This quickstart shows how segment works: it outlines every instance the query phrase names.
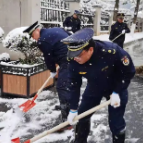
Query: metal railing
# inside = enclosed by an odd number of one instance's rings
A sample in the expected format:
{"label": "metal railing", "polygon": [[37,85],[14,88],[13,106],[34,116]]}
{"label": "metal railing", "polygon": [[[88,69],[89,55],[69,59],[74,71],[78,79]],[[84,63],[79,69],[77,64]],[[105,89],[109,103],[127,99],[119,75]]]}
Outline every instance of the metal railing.
{"label": "metal railing", "polygon": [[110,14],[109,16],[108,12],[106,12],[102,11],[101,14],[101,19],[100,23],[101,31],[109,31],[109,24]]}
{"label": "metal railing", "polygon": [[62,0],[41,0],[41,23],[45,25],[47,27],[62,26],[63,22],[67,16],[68,16],[70,12],[69,7],[69,3]]}
{"label": "metal railing", "polygon": [[95,16],[94,15],[81,13],[79,16],[79,17],[81,21],[81,27],[83,28],[88,27],[89,28],[93,28],[94,26],[94,18]]}

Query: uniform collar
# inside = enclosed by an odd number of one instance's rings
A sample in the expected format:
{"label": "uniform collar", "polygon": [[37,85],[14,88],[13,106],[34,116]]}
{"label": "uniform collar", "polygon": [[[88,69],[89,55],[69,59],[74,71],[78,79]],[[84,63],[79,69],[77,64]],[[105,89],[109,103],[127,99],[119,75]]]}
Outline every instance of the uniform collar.
{"label": "uniform collar", "polygon": [[122,24],[124,23],[119,23],[117,20],[117,24],[123,25]]}
{"label": "uniform collar", "polygon": [[97,57],[98,59],[98,53],[97,55],[99,47],[98,46],[95,40],[95,45],[93,53],[91,57],[87,63],[91,63],[95,61],[96,61]]}
{"label": "uniform collar", "polygon": [[78,18],[74,18],[72,14],[72,19],[77,20],[78,20]]}

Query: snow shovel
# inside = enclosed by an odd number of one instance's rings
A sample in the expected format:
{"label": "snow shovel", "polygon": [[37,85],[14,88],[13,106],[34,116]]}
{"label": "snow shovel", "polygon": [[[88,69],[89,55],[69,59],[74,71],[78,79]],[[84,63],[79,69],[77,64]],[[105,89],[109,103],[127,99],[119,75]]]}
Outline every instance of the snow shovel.
{"label": "snow shovel", "polygon": [[[42,86],[38,91],[36,95],[34,96],[32,100],[29,100],[24,103],[23,104],[19,106],[20,110],[21,110],[26,113],[27,112],[37,104],[34,102],[37,98],[38,96],[42,91],[46,85],[50,80],[52,77],[50,76],[45,82]],[[60,69],[59,68],[59,66],[57,66],[56,70]]]}
{"label": "snow shovel", "polygon": [[[23,143],[32,143],[48,135],[57,131],[62,128],[67,127],[65,126],[69,125],[69,122],[67,121],[63,123],[62,123],[59,125],[53,128],[38,135],[33,138],[26,141]],[[77,121],[89,115],[102,108],[107,106],[112,102],[109,100],[105,102],[104,103],[93,108],[81,114],[76,117],[75,117],[74,121]],[[12,143],[20,143],[20,138],[17,138],[12,140],[11,139]]]}
{"label": "snow shovel", "polygon": [[38,91],[36,95],[34,96],[32,100],[29,100],[24,103],[23,104],[19,106],[20,110],[21,110],[26,113],[27,112],[37,104],[34,102],[37,98],[38,96],[42,91],[46,85],[50,80],[52,77],[50,76],[45,82],[42,86]]}
{"label": "snow shovel", "polygon": [[111,41],[113,42],[122,35],[122,33],[120,34]]}

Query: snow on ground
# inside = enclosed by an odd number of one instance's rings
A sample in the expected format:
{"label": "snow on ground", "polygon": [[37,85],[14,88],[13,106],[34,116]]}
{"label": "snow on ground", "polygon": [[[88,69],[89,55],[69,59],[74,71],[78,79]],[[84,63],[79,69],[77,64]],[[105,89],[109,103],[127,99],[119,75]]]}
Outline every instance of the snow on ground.
{"label": "snow on ground", "polygon": [[[124,48],[131,56],[136,67],[137,66],[142,66],[143,64],[143,55],[142,57],[143,53],[143,32],[139,32],[141,33],[134,33],[134,35],[130,34],[131,33],[127,34],[126,35],[126,36]],[[103,35],[97,36],[92,37],[97,40],[105,41],[109,41],[109,35],[107,34]]]}
{"label": "snow on ground", "polygon": [[[125,44],[126,44],[130,42],[137,41],[135,40],[142,39],[143,37],[143,32],[138,32],[140,33],[134,33],[133,35],[129,33],[127,35],[126,33]],[[93,38],[98,40],[109,41],[109,34],[103,34],[105,35],[95,36]]]}
{"label": "snow on ground", "polygon": [[58,104],[58,100],[55,98],[51,99],[53,100],[47,100],[50,99],[53,95],[53,93],[49,91],[44,92],[42,92],[40,96],[36,102],[37,104],[34,108],[27,113],[26,113],[24,117],[18,115],[16,111],[16,113],[14,113],[16,108],[17,110],[18,106],[19,105],[20,105],[26,101],[26,99],[17,98],[15,99],[6,99],[0,98],[0,104],[5,103],[8,108],[10,108],[6,113],[2,112],[0,112],[1,116],[0,117],[0,129],[2,129],[0,133],[0,143],[8,143],[8,141],[7,139],[18,137],[23,137],[23,138],[31,134],[31,133],[35,133],[41,130],[42,131],[51,126],[52,127],[56,118],[59,118],[60,112],[56,111],[53,111],[55,105]]}
{"label": "snow on ground", "polygon": [[[19,112],[15,112],[15,108],[16,110],[19,104],[20,105],[26,101],[28,100],[26,99],[16,98],[12,99],[0,98],[0,104],[5,105],[7,106],[8,110],[9,111],[4,112],[0,112],[0,131],[1,129],[0,136],[0,143],[10,143],[10,139],[11,139],[19,137],[23,140],[20,141],[24,141],[28,139],[33,137],[38,134],[51,128],[61,123],[60,115],[60,111],[58,111],[54,110],[55,106],[55,105],[59,105],[59,102],[56,93],[51,91],[43,91],[40,95],[36,101],[36,106],[23,116],[20,115],[22,114],[16,114]],[[104,120],[107,119],[107,114],[103,113],[102,112],[106,109],[102,109],[100,114],[95,114],[92,118],[92,126],[91,124],[92,129],[91,133],[99,136],[94,140],[100,141],[98,140],[101,140],[100,136],[104,134],[107,130],[107,126],[104,124],[100,124],[101,122],[104,123],[103,119]],[[74,135],[73,130],[70,130],[60,134],[58,133],[54,133],[50,135],[43,138],[35,143],[59,143],[60,141],[63,143],[67,143],[68,140]],[[89,137],[89,141],[90,140],[94,139],[90,136]],[[86,81],[84,78],[84,83],[86,83]],[[84,87],[83,90],[85,89]]]}
{"label": "snow on ground", "polygon": [[[55,105],[59,105],[58,97],[56,92],[50,91],[43,91],[40,95],[36,101],[36,106],[32,108],[29,112],[24,115],[24,117],[18,114],[13,109],[25,102],[27,99],[18,98],[10,99],[4,98],[0,98],[0,135],[0,143],[9,143],[10,139],[20,137],[22,142],[34,137],[36,135],[38,135],[43,132],[54,127],[60,123],[61,123],[60,115],[60,111],[54,111]],[[143,138],[142,137],[142,125],[143,121],[142,114],[143,116],[142,98],[141,94],[143,90],[142,87],[142,82],[140,82],[135,80],[131,85],[130,90],[129,88],[130,94],[130,98],[126,113],[127,129],[127,138],[126,143],[142,143]],[[107,108],[103,108],[94,114],[91,119],[91,130],[90,134],[88,138],[88,143],[111,143],[111,134],[109,129],[108,120],[108,115]],[[54,133],[43,138],[34,143],[69,143],[70,139],[73,138],[74,133],[72,129],[71,131],[66,131],[62,133]],[[87,83],[87,79],[83,79],[83,83],[81,92],[83,93]],[[6,110],[2,110],[5,105]],[[101,101],[103,102],[106,100],[104,99]]]}

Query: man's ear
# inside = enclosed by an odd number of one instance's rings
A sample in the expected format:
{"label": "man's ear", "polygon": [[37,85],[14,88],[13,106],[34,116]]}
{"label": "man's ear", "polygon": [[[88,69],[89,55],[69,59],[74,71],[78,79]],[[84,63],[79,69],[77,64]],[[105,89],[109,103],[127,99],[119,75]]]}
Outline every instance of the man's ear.
{"label": "man's ear", "polygon": [[92,47],[90,47],[89,51],[90,49],[90,52],[93,52],[94,48]]}

